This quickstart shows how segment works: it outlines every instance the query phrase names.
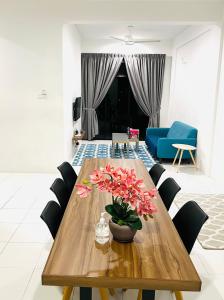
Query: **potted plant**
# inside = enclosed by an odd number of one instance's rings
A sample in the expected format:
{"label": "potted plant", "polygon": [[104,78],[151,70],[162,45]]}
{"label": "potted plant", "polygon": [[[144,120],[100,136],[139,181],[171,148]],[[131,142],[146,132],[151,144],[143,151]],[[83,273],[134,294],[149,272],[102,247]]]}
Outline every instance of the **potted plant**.
{"label": "potted plant", "polygon": [[116,168],[108,164],[105,166],[107,167],[94,170],[89,179],[83,180],[82,184],[76,184],[77,190],[77,194],[82,198],[86,198],[94,186],[102,192],[108,192],[112,194],[112,203],[105,206],[105,209],[112,217],[109,223],[109,226],[114,239],[120,242],[131,242],[137,231],[142,229],[141,215],[146,220],[150,217],[152,218],[154,213],[156,212],[156,208],[151,200],[156,196],[156,189],[146,190],[144,188],[143,180],[136,177],[135,171],[119,167]]}

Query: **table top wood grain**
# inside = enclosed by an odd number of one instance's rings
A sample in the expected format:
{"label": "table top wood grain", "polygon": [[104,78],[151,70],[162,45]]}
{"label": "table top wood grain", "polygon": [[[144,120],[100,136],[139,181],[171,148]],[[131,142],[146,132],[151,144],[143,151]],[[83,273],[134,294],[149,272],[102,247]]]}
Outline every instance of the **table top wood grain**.
{"label": "table top wood grain", "polygon": [[[201,287],[201,282],[199,277],[163,203],[159,195],[153,200],[158,210],[153,219],[146,221],[142,218],[143,225],[143,229],[137,232],[133,243],[127,244],[118,243],[110,238],[110,242],[104,245],[99,245],[95,240],[95,226],[99,220],[100,212],[104,211],[104,205],[111,202],[111,195],[107,193],[101,193],[95,188],[87,198],[80,199],[76,192],[76,188],[74,188],[48,259],[42,275],[42,282],[44,285],[123,288],[138,288],[158,290],[182,290],[199,291]],[[113,159],[107,159],[86,159],[80,171],[77,181],[78,184],[84,179],[96,168],[103,166],[107,163],[116,166],[120,166],[135,169],[138,177],[144,179],[144,184],[148,190],[154,186],[146,168],[141,160]]]}

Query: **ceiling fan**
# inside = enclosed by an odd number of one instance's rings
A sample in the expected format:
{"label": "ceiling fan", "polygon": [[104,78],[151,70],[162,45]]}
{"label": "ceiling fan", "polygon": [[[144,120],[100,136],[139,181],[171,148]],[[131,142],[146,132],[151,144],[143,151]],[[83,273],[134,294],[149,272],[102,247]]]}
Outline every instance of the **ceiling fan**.
{"label": "ceiling fan", "polygon": [[114,37],[116,36],[111,36],[111,38],[125,43],[127,45],[133,45],[139,43],[156,43],[160,42],[160,40],[152,39],[136,39],[133,37],[132,30],[134,26],[130,25],[128,27],[128,36],[127,34],[124,38]]}

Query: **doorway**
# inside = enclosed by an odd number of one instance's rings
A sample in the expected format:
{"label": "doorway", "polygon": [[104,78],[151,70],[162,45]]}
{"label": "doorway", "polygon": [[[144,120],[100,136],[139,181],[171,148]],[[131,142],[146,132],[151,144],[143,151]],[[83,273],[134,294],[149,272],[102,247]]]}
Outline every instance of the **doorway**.
{"label": "doorway", "polygon": [[140,130],[140,140],[145,140],[145,133],[148,123],[148,118],[142,111],[138,105],[136,101],[132,92],[127,73],[125,62],[123,61],[115,78],[112,84],[105,97],[99,106],[96,111],[98,117],[99,127],[99,134],[94,138],[103,140],[112,139],[112,132],[127,132],[127,127],[135,128]]}

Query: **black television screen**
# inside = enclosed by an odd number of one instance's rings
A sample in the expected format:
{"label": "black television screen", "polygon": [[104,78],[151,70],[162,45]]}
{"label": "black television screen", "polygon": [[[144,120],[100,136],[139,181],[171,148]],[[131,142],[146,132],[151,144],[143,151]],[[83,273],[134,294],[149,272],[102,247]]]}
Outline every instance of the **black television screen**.
{"label": "black television screen", "polygon": [[77,121],[80,117],[81,109],[81,97],[77,97],[73,103],[73,121]]}

